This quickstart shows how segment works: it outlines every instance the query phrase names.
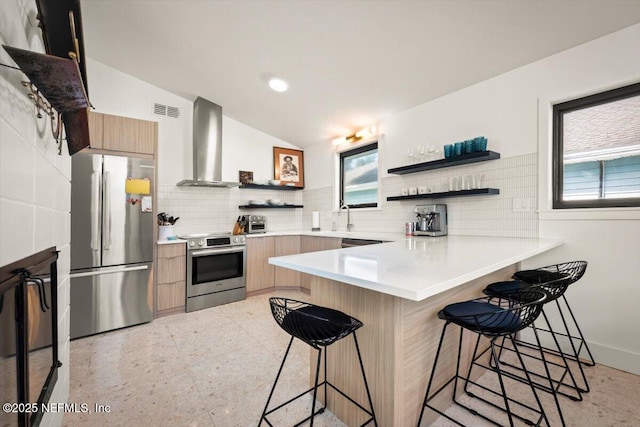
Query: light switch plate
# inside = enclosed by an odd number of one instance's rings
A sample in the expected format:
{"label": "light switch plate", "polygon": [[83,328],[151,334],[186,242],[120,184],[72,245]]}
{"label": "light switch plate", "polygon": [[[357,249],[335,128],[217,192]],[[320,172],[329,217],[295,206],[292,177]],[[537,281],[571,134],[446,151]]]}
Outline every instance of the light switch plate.
{"label": "light switch plate", "polygon": [[530,211],[530,200],[527,198],[514,198],[513,201],[513,212],[526,212]]}

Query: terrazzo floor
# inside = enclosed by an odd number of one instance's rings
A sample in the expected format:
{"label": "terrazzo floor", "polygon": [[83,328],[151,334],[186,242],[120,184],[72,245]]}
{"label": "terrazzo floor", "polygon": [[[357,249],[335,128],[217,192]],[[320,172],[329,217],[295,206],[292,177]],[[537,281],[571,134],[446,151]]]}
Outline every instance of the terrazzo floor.
{"label": "terrazzo floor", "polygon": [[[63,425],[71,427],[90,426],[168,426],[256,427],[290,337],[276,325],[269,310],[268,297],[275,295],[308,300],[308,295],[297,292],[276,292],[205,310],[159,318],[147,324],[71,341],[70,402],[77,403],[109,405],[109,413],[65,413]],[[593,392],[584,395],[584,402],[561,401],[567,426],[607,426],[640,425],[640,410],[637,404],[640,393],[640,377],[603,366],[599,365],[587,370]],[[307,388],[309,347],[295,340],[283,376],[274,396],[274,402],[281,402]],[[306,415],[311,403],[311,397],[305,397],[292,406],[283,409],[269,418],[275,426],[289,426]],[[345,426],[328,411],[314,421],[314,425],[322,427]],[[447,412],[469,426],[486,424],[466,413],[452,408]],[[441,426],[452,425],[441,417],[434,425]],[[551,425],[559,425],[557,415],[551,414]]]}

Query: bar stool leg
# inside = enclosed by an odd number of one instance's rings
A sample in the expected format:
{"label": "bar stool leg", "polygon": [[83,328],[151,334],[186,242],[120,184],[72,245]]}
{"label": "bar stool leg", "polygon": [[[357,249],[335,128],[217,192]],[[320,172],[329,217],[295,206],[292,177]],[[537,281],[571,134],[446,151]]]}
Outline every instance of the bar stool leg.
{"label": "bar stool leg", "polygon": [[[318,353],[316,371],[314,389],[310,419],[310,427],[313,427],[315,415],[315,409],[318,387],[319,377],[321,362],[322,348],[318,348]],[[307,420],[303,420],[303,421],[295,426],[299,426]],[[326,398],[326,384],[325,386],[325,400]],[[326,356],[326,347],[324,350]],[[326,382],[326,376],[325,378],[325,384]],[[325,407],[326,405],[326,399],[325,401]],[[324,409],[322,407],[322,412]],[[325,362],[326,364],[326,357]]]}
{"label": "bar stool leg", "polygon": [[578,349],[578,357],[582,349],[582,345],[584,345],[589,357],[588,361],[582,362],[578,361],[587,366],[595,366],[595,360],[591,352],[577,321],[569,304],[569,303],[564,294],[563,293],[562,298],[567,308],[573,322],[579,335],[579,339],[581,342],[580,346]]}
{"label": "bar stool leg", "polygon": [[532,392],[540,410],[542,419],[540,421],[544,420],[549,427],[550,424],[538,395],[534,386],[533,387],[533,382],[530,376],[528,371],[524,367],[524,361],[520,352],[517,347],[515,339],[510,334],[509,339],[511,340],[517,355],[519,362],[524,369],[525,376],[530,385]]}
{"label": "bar stool leg", "polygon": [[[355,345],[362,374],[366,392],[374,424],[377,427],[377,419],[375,415],[374,408],[368,385],[362,360],[358,342],[356,337],[356,333],[354,331],[353,336]],[[326,385],[325,387],[325,400],[326,398]],[[326,399],[325,404],[326,406]],[[325,379],[326,382],[326,376]]]}
{"label": "bar stool leg", "polygon": [[[568,338],[573,352],[572,360],[574,356],[581,374],[581,376],[585,385],[584,388],[578,389],[582,392],[587,393],[591,390],[590,389],[586,375],[582,366],[580,359],[579,353],[575,346],[573,339],[566,320],[562,310],[557,299],[556,301],[557,307]],[[582,336],[581,332],[578,326],[578,330],[582,338],[582,344],[583,342],[586,346],[586,342]],[[577,323],[575,323],[575,319],[572,314],[574,322],[577,328]],[[556,333],[552,331],[552,335]],[[567,303],[566,298],[564,303]]]}
{"label": "bar stool leg", "polygon": [[[429,398],[429,395],[435,374],[436,369],[445,335],[448,326],[450,322],[446,322],[443,327],[437,350],[436,351],[436,355],[432,369],[424,399],[417,425],[419,427],[422,421],[424,414],[425,409],[427,406]],[[437,412],[454,422],[456,421],[443,414],[438,411]],[[442,390],[445,386],[449,384],[449,380],[442,388],[436,392],[436,394]]]}
{"label": "bar stool leg", "polygon": [[[263,420],[265,420],[266,413],[271,399],[275,390],[278,381],[282,371],[294,339],[293,335],[290,340],[286,351],[281,364],[275,380],[264,408],[261,418],[257,427],[261,426]],[[267,421],[268,425],[270,423]]]}

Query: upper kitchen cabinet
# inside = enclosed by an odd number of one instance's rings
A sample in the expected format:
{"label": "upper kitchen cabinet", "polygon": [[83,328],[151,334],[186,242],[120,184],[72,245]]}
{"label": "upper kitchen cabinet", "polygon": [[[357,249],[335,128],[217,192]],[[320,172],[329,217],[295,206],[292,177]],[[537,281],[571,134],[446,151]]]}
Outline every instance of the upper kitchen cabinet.
{"label": "upper kitchen cabinet", "polygon": [[89,127],[91,148],[101,150],[153,155],[157,144],[158,126],[157,122],[136,119],[93,112],[89,112]]}

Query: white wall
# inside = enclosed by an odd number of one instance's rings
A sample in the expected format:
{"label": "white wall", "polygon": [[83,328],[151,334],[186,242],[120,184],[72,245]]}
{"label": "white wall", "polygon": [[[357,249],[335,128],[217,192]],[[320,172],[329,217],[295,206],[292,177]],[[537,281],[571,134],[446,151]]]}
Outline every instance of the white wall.
{"label": "white wall", "polygon": [[[69,394],[69,307],[70,205],[70,160],[65,143],[62,155],[58,156],[57,147],[52,138],[48,119],[36,119],[32,104],[20,82],[27,78],[19,71],[0,67],[0,265],[4,265],[55,245],[60,252],[58,264],[59,358],[62,363],[51,399],[52,402],[67,402]],[[37,10],[34,0],[0,0],[0,43],[37,52],[45,52],[35,17]],[[53,426],[61,425],[63,413],[43,415],[42,425]],[[4,64],[14,64],[4,50],[0,48],[0,61]],[[16,414],[0,413],[0,425],[7,421]]]}
{"label": "white wall", "polygon": [[[533,154],[538,156],[538,200],[533,201],[532,206],[539,206],[540,213],[535,213],[540,237],[559,237],[565,239],[565,246],[523,264],[527,268],[565,261],[586,259],[589,263],[586,275],[569,290],[568,295],[577,313],[583,330],[595,353],[598,362],[640,374],[640,263],[640,209],[612,209],[584,212],[558,213],[550,212],[549,203],[549,117],[550,103],[582,96],[613,87],[640,80],[640,25],[636,25],[389,117],[378,125],[385,138],[385,143],[380,149],[381,170],[408,164],[407,149],[428,142],[441,145],[481,135],[489,137],[488,149],[501,153],[503,158],[513,158]],[[333,150],[328,141],[306,149],[307,158],[314,158],[307,168],[308,189],[325,193],[333,186],[332,162]],[[485,211],[486,220],[503,222],[500,208]],[[381,225],[395,207],[384,204],[377,220]],[[414,174],[414,182],[433,180],[434,172]],[[388,176],[382,180],[386,188],[405,178]],[[463,166],[453,169],[467,173],[472,167]],[[446,199],[444,203],[457,204],[459,199]],[[507,182],[497,183],[502,192]],[[487,162],[486,167],[491,168],[499,163]],[[479,204],[487,199],[475,198]],[[463,211],[460,220],[467,221]]]}
{"label": "white wall", "polygon": [[[192,115],[193,101],[178,96],[89,58],[88,67],[89,95],[92,103],[98,112],[159,122],[158,151],[158,190],[157,199],[158,209],[181,218],[174,228],[177,234],[199,232],[231,230],[238,215],[249,212],[239,210],[237,206],[253,199],[279,198],[284,201],[298,204],[302,203],[302,193],[296,192],[244,190],[232,189],[175,187],[177,182],[186,178],[192,178]],[[292,144],[263,133],[223,115],[222,180],[238,182],[238,170],[254,171],[254,180],[273,179],[273,146],[298,148]],[[251,211],[269,216],[269,230],[280,230],[300,226],[302,214],[299,210],[285,210]],[[153,114],[154,103],[178,107],[181,113],[179,119]]]}
{"label": "white wall", "polygon": [[[158,184],[174,184],[185,178],[184,171],[187,158],[183,149],[185,142],[192,140],[192,101],[185,99],[126,74],[90,58],[87,61],[87,78],[89,85],[89,96],[92,104],[98,112],[158,122]],[[154,114],[153,109],[155,103],[176,107],[180,109],[180,117],[176,119],[170,117]],[[191,156],[187,161],[191,164]]]}

